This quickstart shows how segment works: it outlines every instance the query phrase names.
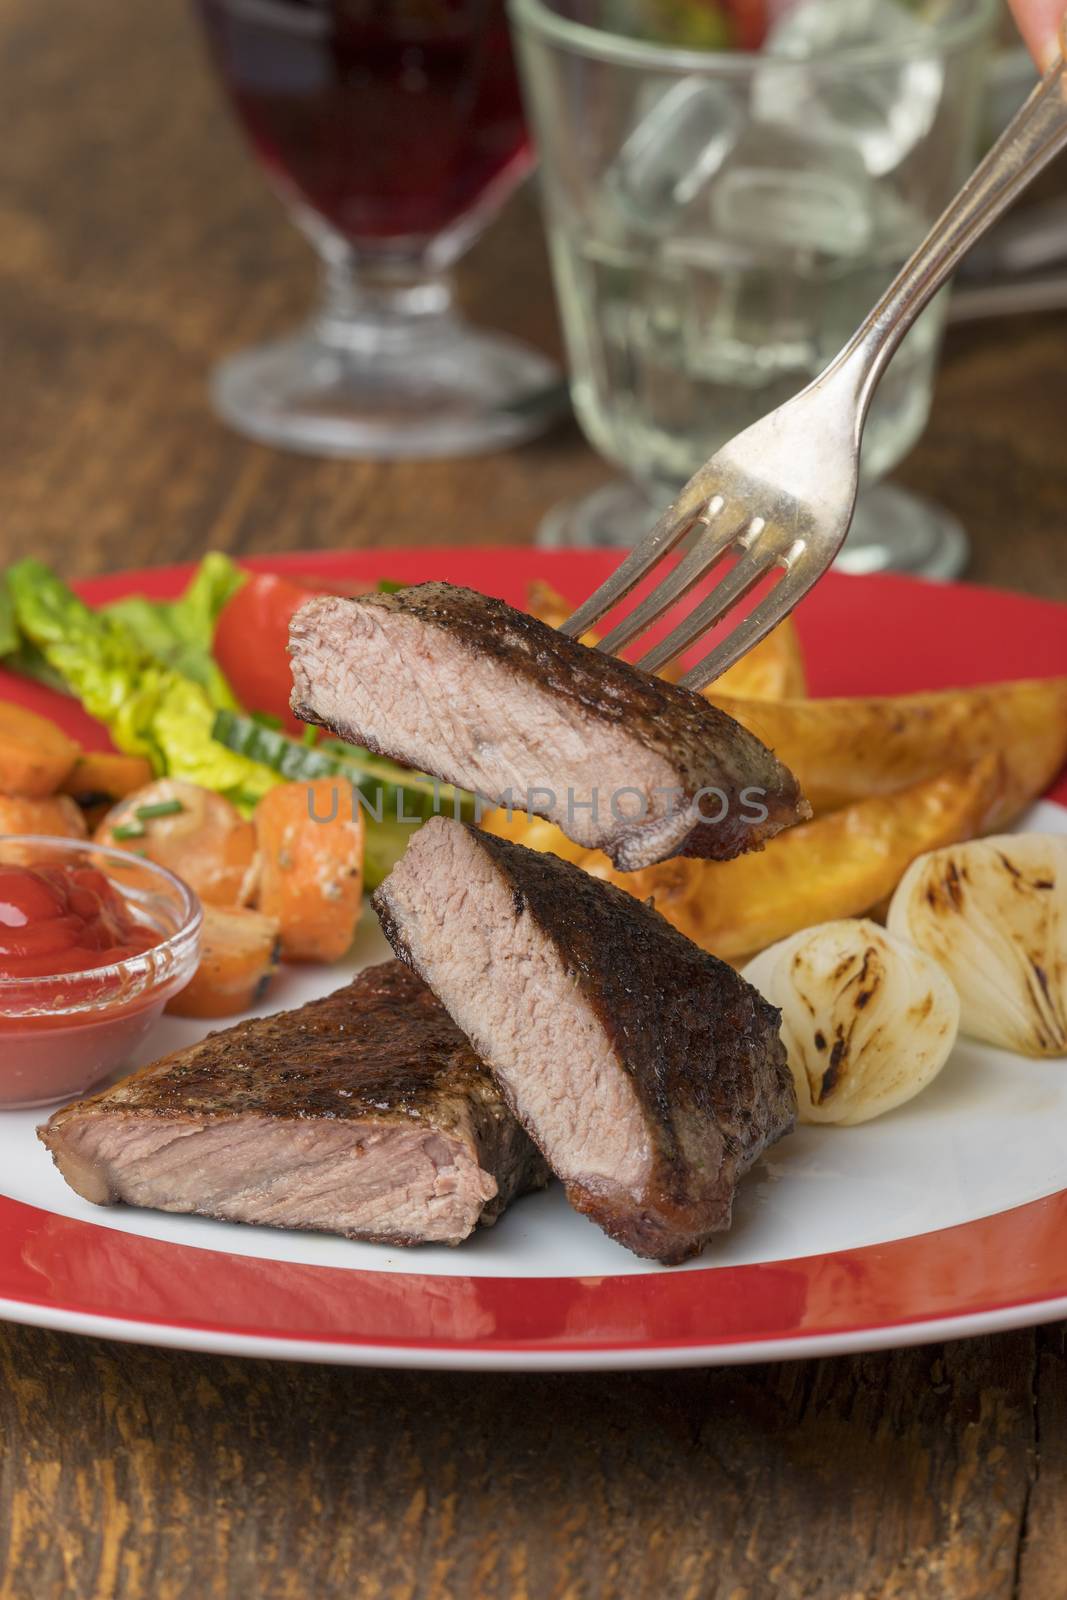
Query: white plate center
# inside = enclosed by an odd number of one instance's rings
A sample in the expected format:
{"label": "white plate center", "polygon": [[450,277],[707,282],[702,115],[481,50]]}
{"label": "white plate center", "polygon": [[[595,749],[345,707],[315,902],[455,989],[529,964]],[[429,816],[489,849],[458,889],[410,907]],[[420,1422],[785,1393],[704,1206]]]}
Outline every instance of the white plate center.
{"label": "white plate center", "polygon": [[[963,1039],[937,1081],[913,1102],[877,1121],[854,1128],[803,1128],[773,1149],[740,1187],[733,1229],[687,1269],[787,1259],[873,1245],[974,1220],[1067,1188],[1067,1060],[1031,1062]],[[151,1238],[259,1258],[377,1271],[469,1276],[598,1276],[657,1271],[606,1238],[593,1224],[569,1210],[559,1186],[516,1203],[499,1223],[456,1249],[425,1247],[407,1251],[319,1236],[235,1225],[147,1211],[92,1207],[66,1186],[33,1132],[46,1113],[0,1113],[0,1193],[57,1214]],[[388,957],[378,930],[369,922],[361,932],[351,968],[288,969],[263,1011],[296,1005],[339,986],[355,968]],[[143,1054],[145,1060],[192,1042],[208,1031],[208,1025],[168,1018]],[[1067,832],[1067,812],[1044,804],[1027,819],[1031,827]]]}

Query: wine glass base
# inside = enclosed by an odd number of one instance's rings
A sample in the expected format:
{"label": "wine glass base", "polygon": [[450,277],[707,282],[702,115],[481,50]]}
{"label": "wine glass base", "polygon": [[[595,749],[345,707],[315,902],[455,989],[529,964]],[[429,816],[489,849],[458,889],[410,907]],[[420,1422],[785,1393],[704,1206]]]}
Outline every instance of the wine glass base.
{"label": "wine glass base", "polygon": [[540,547],[553,549],[575,547],[584,548],[623,549],[632,547],[648,532],[663,509],[663,504],[656,506],[638,485],[625,479],[610,481],[577,500],[562,502],[551,508],[540,522],[534,541]]}
{"label": "wine glass base", "polygon": [[220,418],[257,441],[311,454],[376,459],[440,457],[480,453],[509,447],[541,433],[566,408],[566,391],[559,369],[543,355],[509,338],[452,323],[449,337],[432,336],[389,347],[326,342],[313,328],[230,357],[215,367],[210,390]]}
{"label": "wine glass base", "polygon": [[[844,548],[834,564],[837,570],[854,574],[896,572],[944,580],[960,576],[967,564],[971,547],[960,522],[936,505],[894,485],[881,484],[862,492]],[[655,504],[638,485],[623,479],[603,485],[583,498],[551,508],[537,530],[536,543],[543,548],[631,548],[653,525],[668,498]]]}
{"label": "wine glass base", "polygon": [[895,572],[944,581],[957,577],[967,568],[971,548],[963,527],[955,517],[932,502],[895,485],[882,483],[861,492],[847,539],[834,564],[837,570],[852,574]]}

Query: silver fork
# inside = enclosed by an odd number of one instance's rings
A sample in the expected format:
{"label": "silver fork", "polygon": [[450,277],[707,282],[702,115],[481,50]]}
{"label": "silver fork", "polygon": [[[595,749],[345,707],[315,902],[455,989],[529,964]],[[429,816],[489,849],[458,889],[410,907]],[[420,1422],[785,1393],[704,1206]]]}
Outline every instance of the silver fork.
{"label": "silver fork", "polygon": [[628,595],[691,534],[691,545],[676,566],[600,641],[599,649],[616,654],[641,635],[727,556],[736,553],[736,563],[682,621],[637,662],[646,671],[661,670],[697,642],[775,569],[782,569],[777,581],[730,633],[680,680],[684,686],[700,690],[716,679],[781,621],[829,568],[848,532],[857,492],[860,443],[868,407],[891,355],[922,309],[953,272],[964,255],[1067,142],[1067,16],[1061,29],[1061,54],[843,350],[805,390],[729,441],[692,477],[675,502],[609,578],[562,626],[572,638],[581,635]]}

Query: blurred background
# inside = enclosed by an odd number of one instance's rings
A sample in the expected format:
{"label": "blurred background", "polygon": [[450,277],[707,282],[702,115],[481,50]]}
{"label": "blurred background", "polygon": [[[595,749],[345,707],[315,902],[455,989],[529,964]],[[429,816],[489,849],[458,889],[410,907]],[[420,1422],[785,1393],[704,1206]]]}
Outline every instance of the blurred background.
{"label": "blurred background", "polygon": [[[178,561],[212,546],[248,550],[462,542],[626,543],[716,444],[806,382],[838,346],[1035,79],[995,0],[516,0],[509,17],[525,93],[525,119],[503,0],[160,0],[149,9],[100,0],[90,30],[21,0],[0,0],[0,37],[10,130],[0,157],[4,249],[0,301],[5,374],[0,429],[8,470],[3,538],[11,553],[60,549],[71,574],[127,564],[131,549]],[[1049,398],[1062,391],[1067,216],[1060,169],[982,251],[948,303],[933,307],[900,354],[867,435],[866,475],[920,494],[947,519],[894,496],[872,501],[850,564],[957,573],[968,559],[960,528],[981,544],[978,575],[1018,583],[1044,529],[1026,522],[990,535],[1032,453],[1026,518],[1063,518],[1063,489],[1034,490],[1034,473],[1054,449]]]}

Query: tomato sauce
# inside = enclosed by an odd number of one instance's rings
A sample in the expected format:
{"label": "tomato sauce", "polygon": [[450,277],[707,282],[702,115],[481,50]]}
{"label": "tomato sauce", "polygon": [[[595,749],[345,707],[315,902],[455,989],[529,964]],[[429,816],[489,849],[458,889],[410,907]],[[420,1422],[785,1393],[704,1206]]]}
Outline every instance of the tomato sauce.
{"label": "tomato sauce", "polygon": [[89,865],[45,864],[35,867],[0,865],[0,978],[20,979],[86,972],[126,960],[160,944],[162,936],[134,919],[124,898],[104,874]]}
{"label": "tomato sauce", "polygon": [[[196,970],[200,949],[200,912],[195,897],[179,880],[147,860],[138,865],[126,854],[72,840],[37,841],[0,839],[0,1110],[39,1106],[86,1093],[130,1060],[156,1025],[168,1000],[178,994]],[[136,896],[122,887],[128,879],[136,883]]]}

